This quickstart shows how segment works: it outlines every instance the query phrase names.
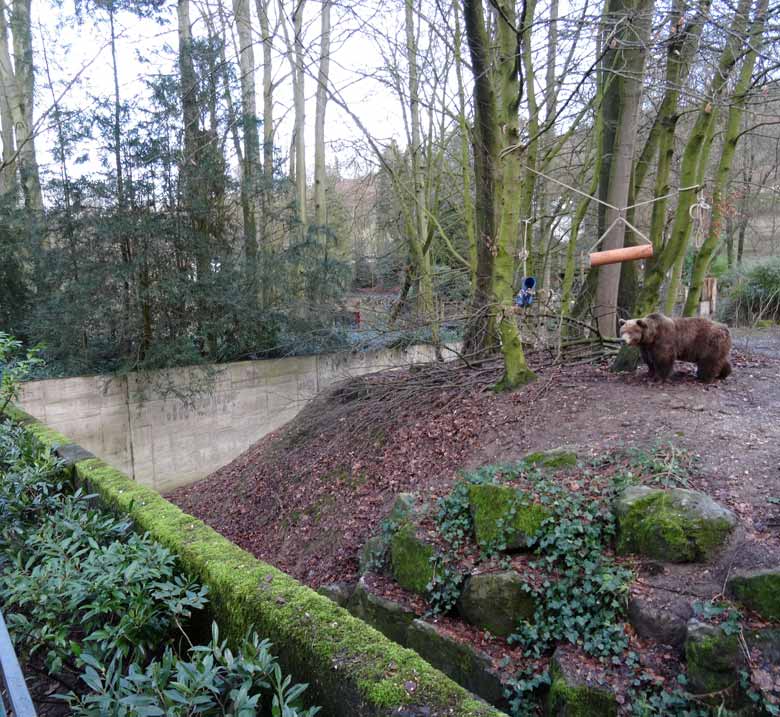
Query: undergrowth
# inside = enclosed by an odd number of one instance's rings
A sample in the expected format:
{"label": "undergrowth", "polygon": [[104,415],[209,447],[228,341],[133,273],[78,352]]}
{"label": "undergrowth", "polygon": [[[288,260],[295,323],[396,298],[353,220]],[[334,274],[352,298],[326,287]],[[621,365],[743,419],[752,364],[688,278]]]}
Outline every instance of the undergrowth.
{"label": "undergrowth", "polygon": [[[212,642],[205,646],[190,646],[186,623],[207,604],[206,589],[181,573],[174,555],[147,535],[134,534],[130,521],[97,507],[93,497],[74,487],[58,459],[21,426],[0,422],[0,602],[17,652],[29,671],[45,675],[43,700],[58,699],[70,705],[72,714],[87,717],[153,717],[157,715],[254,715],[261,704],[274,717],[311,717],[317,710],[298,707],[304,685],[292,685],[289,677],[283,676],[266,643],[253,636],[245,640],[235,656],[219,641],[215,627]],[[183,644],[189,645],[187,655],[178,654]]]}

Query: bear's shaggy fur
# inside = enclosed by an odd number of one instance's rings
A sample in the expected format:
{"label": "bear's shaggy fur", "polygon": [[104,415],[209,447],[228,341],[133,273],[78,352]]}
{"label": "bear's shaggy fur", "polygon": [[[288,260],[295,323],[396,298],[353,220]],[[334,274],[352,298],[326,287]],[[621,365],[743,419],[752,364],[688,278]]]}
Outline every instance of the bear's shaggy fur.
{"label": "bear's shaggy fur", "polygon": [[620,322],[621,339],[627,344],[639,347],[643,359],[648,366],[650,378],[667,379],[672,372],[675,360],[697,363],[697,378],[705,382],[726,378],[732,372],[729,358],[732,342],[728,327],[705,318],[671,318],[659,313],[654,313],[642,319],[633,319]]}

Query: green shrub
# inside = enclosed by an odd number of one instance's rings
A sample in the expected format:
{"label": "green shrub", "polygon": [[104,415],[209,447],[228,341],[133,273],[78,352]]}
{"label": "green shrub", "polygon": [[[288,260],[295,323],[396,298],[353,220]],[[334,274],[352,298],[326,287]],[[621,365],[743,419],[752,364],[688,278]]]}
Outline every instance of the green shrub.
{"label": "green shrub", "polygon": [[763,320],[780,321],[780,258],[775,257],[752,265],[738,267],[724,276],[721,288],[724,299],[721,303],[720,318],[733,325],[751,325]]}
{"label": "green shrub", "polygon": [[255,634],[245,639],[236,655],[229,649],[225,641],[220,642],[217,626],[212,626],[212,639],[209,645],[190,647],[188,659],[178,657],[169,647],[159,660],[154,660],[144,667],[133,663],[124,675],[115,669],[106,668],[90,658],[83,679],[93,692],[80,698],[72,694],[66,698],[75,717],[151,717],[159,715],[168,717],[213,716],[253,717],[261,707],[264,694],[271,692],[271,717],[313,717],[320,708],[301,709],[296,705],[307,685],[292,685],[289,677],[284,677],[276,660],[270,652],[271,644]]}
{"label": "green shrub", "polygon": [[[292,685],[269,652],[270,644],[255,637],[245,641],[239,654],[234,656],[219,640],[215,625],[209,646],[190,646],[189,657],[179,657],[173,648],[187,638],[184,623],[206,604],[206,589],[180,573],[175,556],[149,536],[134,534],[130,520],[96,507],[93,497],[74,487],[60,463],[32,434],[9,422],[1,422],[0,429],[0,600],[15,647],[24,661],[71,691],[61,696],[77,715],[121,716],[254,714],[263,691],[273,717],[310,717],[317,709],[300,711],[296,705],[306,685]],[[85,696],[80,681],[94,692]]]}

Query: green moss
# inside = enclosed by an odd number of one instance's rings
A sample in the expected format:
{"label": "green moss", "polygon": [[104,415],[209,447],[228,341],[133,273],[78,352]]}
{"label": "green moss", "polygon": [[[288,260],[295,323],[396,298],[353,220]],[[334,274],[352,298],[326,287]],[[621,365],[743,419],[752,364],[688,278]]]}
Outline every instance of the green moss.
{"label": "green moss", "polygon": [[569,686],[562,677],[556,675],[551,685],[549,696],[550,714],[568,717],[616,717],[619,709],[614,695],[603,689],[589,687],[585,685],[579,686]]}
{"label": "green moss", "polygon": [[417,538],[414,525],[406,522],[394,535],[390,544],[390,551],[392,572],[396,581],[403,587],[419,594],[426,594],[427,586],[431,581],[433,577],[434,566],[431,560],[435,554],[432,546]]}
{"label": "green moss", "polygon": [[525,494],[510,487],[491,484],[474,484],[469,487],[469,501],[471,508],[476,541],[482,548],[493,548],[501,544],[507,549],[526,547],[528,538],[534,536],[540,528],[542,523],[551,514],[542,506],[535,503],[527,504]]}
{"label": "green moss", "polygon": [[543,468],[548,468],[553,470],[576,466],[577,462],[577,454],[571,451],[559,450],[553,451],[529,453],[522,461],[528,465],[536,465]]}
{"label": "green moss", "polygon": [[738,671],[741,660],[741,655],[738,635],[726,635],[721,629],[707,626],[700,629],[693,638],[689,637],[686,643],[685,650],[689,683],[693,692],[697,694],[717,693],[735,687],[739,679]]}
{"label": "green moss", "polygon": [[618,542],[618,551],[624,553],[631,552],[672,562],[690,562],[708,558],[724,543],[732,529],[731,523],[723,518],[705,519],[693,518],[678,506],[668,492],[656,491],[632,504],[626,513],[620,517],[620,530]]}
{"label": "green moss", "polygon": [[[283,669],[311,686],[306,698],[323,706],[323,713],[333,715],[389,715],[406,703],[425,704],[436,714],[457,714],[466,717],[499,717],[500,713],[484,706],[477,709],[472,696],[432,667],[412,651],[400,647],[340,607],[270,565],[265,564],[163,498],[156,491],[138,484],[97,458],[75,463],[76,478],[96,494],[107,507],[129,514],[139,530],[144,531],[178,555],[183,569],[208,587],[211,610],[225,637],[235,644],[252,628],[272,641]],[[44,443],[72,443],[55,432],[38,429]],[[407,691],[405,685],[414,685],[413,692]]]}
{"label": "green moss", "polygon": [[780,569],[757,571],[751,574],[737,575],[728,580],[728,588],[730,593],[736,600],[749,609],[757,613],[764,619],[774,621],[780,621]]}

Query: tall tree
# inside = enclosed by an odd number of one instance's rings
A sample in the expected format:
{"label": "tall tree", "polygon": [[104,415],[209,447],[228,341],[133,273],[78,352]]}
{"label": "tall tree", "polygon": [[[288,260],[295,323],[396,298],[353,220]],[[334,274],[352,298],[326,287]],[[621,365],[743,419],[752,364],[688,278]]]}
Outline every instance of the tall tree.
{"label": "tall tree", "polygon": [[721,153],[712,194],[712,211],[708,236],[698,251],[694,260],[690,285],[683,312],[685,316],[694,316],[698,309],[704,278],[722,238],[722,223],[726,201],[725,194],[737,145],[742,133],[740,132],[744,110],[750,90],[757,57],[760,52],[765,29],[768,0],[759,0],[746,40],[747,49],[743,58],[738,78],[732,94]]}
{"label": "tall tree", "polygon": [[[607,0],[609,9],[607,17],[608,51],[605,61],[608,80],[603,106],[604,152],[608,157],[602,166],[599,194],[608,205],[605,209],[603,223],[605,235],[601,243],[601,251],[613,250],[623,246],[626,228],[622,212],[627,203],[637,136],[638,111],[642,93],[645,59],[654,0]],[[599,267],[594,310],[601,336],[614,336],[616,332],[617,303],[621,268],[620,263]]]}
{"label": "tall tree", "polygon": [[518,328],[513,311],[514,249],[519,227],[519,210],[523,192],[519,156],[519,121],[518,112],[521,95],[519,76],[517,14],[514,0],[495,0],[495,46],[490,36],[492,23],[488,23],[481,0],[464,0],[464,16],[474,82],[475,125],[473,141],[476,193],[476,222],[478,242],[476,283],[465,340],[465,353],[478,357],[491,354],[500,348],[504,359],[504,374],[497,388],[515,388],[533,379],[534,375],[527,365]]}
{"label": "tall tree", "polygon": [[258,294],[257,275],[257,220],[258,164],[260,160],[260,153],[255,82],[255,65],[250,0],[233,0],[234,14],[238,33],[242,115],[241,122],[243,130],[243,154],[241,184],[241,199],[243,219],[244,248],[247,291],[255,302]]}
{"label": "tall tree", "polygon": [[740,49],[744,40],[751,0],[739,0],[718,64],[713,73],[686,144],[681,161],[680,176],[680,191],[670,236],[656,260],[646,274],[644,285],[638,299],[637,310],[640,315],[648,314],[656,309],[660,300],[660,287],[667,273],[684,254],[687,247],[692,225],[690,209],[694,203],[706,164],[704,158],[708,155],[712,140],[716,110],[732,71],[740,56]]}
{"label": "tall tree", "polygon": [[326,195],[325,127],[326,106],[327,108],[330,55],[331,13],[332,0],[323,0],[321,14],[320,55],[317,82],[315,118],[315,148],[314,193],[315,223],[321,228],[328,224],[328,217]]}
{"label": "tall tree", "polygon": [[5,22],[9,9],[7,0],[0,1],[0,10],[4,16],[0,30],[0,84],[2,91],[2,107],[10,111],[15,133],[15,146],[18,159],[18,165],[25,206],[34,225],[41,219],[40,215],[43,209],[43,203],[36,151],[34,117],[34,73],[31,22],[31,0],[12,0],[10,8],[10,27],[12,36],[13,56],[12,62],[8,34]]}

